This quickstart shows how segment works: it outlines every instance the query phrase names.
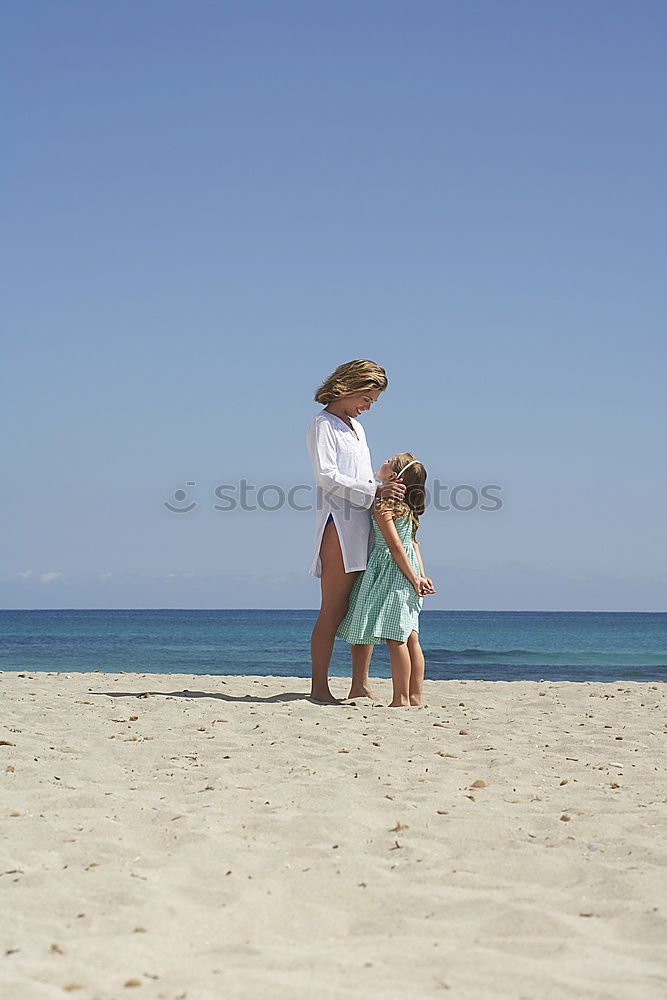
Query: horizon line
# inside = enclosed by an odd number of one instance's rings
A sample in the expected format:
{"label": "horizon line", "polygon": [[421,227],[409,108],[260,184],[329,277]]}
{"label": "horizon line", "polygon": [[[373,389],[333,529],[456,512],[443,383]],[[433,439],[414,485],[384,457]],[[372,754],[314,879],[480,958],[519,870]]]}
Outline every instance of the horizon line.
{"label": "horizon line", "polygon": [[[190,607],[105,607],[83,608],[79,607],[57,608],[0,608],[0,613],[29,612],[40,612],[51,611],[55,612],[72,611],[215,611],[252,611],[319,612],[318,608],[225,607],[227,608],[209,607],[196,608]],[[649,610],[565,609],[480,609],[458,608],[434,608],[421,610],[420,614],[441,613],[502,614],[517,613],[526,614],[667,614],[667,610]]]}

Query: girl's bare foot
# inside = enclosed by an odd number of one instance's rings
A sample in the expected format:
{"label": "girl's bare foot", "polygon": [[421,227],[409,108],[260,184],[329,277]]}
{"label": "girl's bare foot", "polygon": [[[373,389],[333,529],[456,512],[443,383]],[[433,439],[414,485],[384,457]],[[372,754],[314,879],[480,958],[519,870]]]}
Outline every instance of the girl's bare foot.
{"label": "girl's bare foot", "polygon": [[410,700],[406,697],[402,697],[398,700],[394,699],[389,705],[388,707],[410,707]]}
{"label": "girl's bare foot", "polygon": [[373,700],[378,700],[377,696],[368,685],[358,686],[352,686],[346,699],[361,698],[369,698]]}
{"label": "girl's bare foot", "polygon": [[418,707],[428,707],[426,703],[423,700],[422,696],[410,695],[410,705]]}

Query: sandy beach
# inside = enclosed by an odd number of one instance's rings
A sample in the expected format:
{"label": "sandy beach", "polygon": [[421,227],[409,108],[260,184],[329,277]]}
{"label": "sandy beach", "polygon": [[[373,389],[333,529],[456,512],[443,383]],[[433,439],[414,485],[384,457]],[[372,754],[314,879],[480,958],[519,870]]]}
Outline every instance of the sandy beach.
{"label": "sandy beach", "polygon": [[[163,1000],[433,997],[479,1000],[663,999],[667,994],[667,784],[665,780],[665,684],[641,683],[426,681],[427,709],[393,709],[366,701],[325,708],[308,702],[304,678],[1,672],[2,981],[2,1000],[29,1000],[71,994],[85,1000],[138,996]],[[383,702],[390,699],[389,680],[374,683]],[[344,696],[346,681],[333,679],[334,693]]]}

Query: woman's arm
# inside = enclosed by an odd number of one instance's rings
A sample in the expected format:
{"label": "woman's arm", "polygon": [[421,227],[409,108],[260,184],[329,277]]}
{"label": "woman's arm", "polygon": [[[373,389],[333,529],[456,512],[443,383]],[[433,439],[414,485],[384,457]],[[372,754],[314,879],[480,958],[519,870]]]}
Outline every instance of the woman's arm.
{"label": "woman's arm", "polygon": [[391,511],[376,507],[372,513],[387,543],[390,553],[399,567],[419,595],[420,593],[420,578],[415,572],[409,560],[395,526]]}
{"label": "woman's arm", "polygon": [[327,421],[317,421],[308,426],[307,445],[316,483],[324,489],[346,500],[354,507],[369,508],[375,499],[377,486],[374,480],[357,481],[338,470],[334,432]]}

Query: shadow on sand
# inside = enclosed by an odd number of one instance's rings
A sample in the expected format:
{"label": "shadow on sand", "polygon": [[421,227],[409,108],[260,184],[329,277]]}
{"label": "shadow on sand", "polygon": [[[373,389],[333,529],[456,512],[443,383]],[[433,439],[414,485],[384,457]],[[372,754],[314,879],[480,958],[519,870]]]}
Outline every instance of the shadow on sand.
{"label": "shadow on sand", "polygon": [[296,701],[300,700],[319,705],[324,704],[313,699],[307,694],[300,692],[284,692],[268,697],[260,697],[252,695],[238,696],[232,696],[216,692],[207,692],[185,688],[180,690],[172,691],[150,691],[144,690],[139,692],[129,691],[88,691],[87,695],[97,695],[114,698],[137,698],[162,697],[194,699],[199,698],[208,698],[230,703],[265,704]]}

